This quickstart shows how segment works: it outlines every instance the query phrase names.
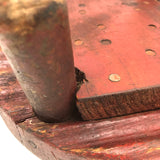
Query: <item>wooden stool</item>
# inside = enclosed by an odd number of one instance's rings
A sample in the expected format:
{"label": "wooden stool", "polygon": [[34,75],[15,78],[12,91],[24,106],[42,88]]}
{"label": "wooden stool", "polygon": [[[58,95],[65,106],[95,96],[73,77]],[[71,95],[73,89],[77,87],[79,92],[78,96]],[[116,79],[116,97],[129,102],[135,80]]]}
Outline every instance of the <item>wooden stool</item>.
{"label": "wooden stool", "polygon": [[[140,0],[115,0],[111,1],[107,0],[78,1],[72,0],[67,1],[68,7],[68,12],[65,0],[42,0],[35,2],[30,0],[25,3],[25,0],[14,2],[8,1],[1,2],[0,11],[0,26],[1,30],[0,37],[0,42],[2,49],[0,56],[0,82],[1,100],[0,113],[9,128],[12,132],[26,147],[43,160],[54,159],[74,160],[85,159],[123,159],[127,160],[142,159],[160,159],[160,109],[160,102],[159,98],[160,94],[160,69],[159,65],[160,61],[160,2],[157,0],[148,1]],[[12,70],[8,62],[11,62]],[[5,58],[4,53],[8,59]]]}

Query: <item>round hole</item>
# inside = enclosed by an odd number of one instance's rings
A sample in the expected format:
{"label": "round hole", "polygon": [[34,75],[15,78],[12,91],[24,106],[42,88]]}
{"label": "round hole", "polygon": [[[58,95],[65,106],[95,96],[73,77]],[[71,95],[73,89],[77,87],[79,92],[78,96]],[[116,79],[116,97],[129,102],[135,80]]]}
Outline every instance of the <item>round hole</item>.
{"label": "round hole", "polygon": [[87,13],[86,12],[85,10],[80,10],[79,13],[83,15]]}
{"label": "round hole", "polygon": [[85,7],[87,5],[83,4],[79,4],[79,7]]}
{"label": "round hole", "polygon": [[152,56],[156,56],[156,52],[154,50],[150,49],[146,49],[145,52],[147,55]]}
{"label": "round hole", "polygon": [[149,24],[148,26],[155,29],[156,27],[157,29],[157,26],[153,24]]}
{"label": "round hole", "polygon": [[84,43],[82,40],[78,39],[74,41],[74,44],[78,46],[85,44]]}
{"label": "round hole", "polygon": [[97,27],[98,29],[103,30],[107,28],[102,24],[98,24]]}
{"label": "round hole", "polygon": [[119,82],[121,79],[119,75],[117,74],[110,74],[109,76],[109,80],[113,82]]}
{"label": "round hole", "polygon": [[101,44],[105,45],[109,45],[113,42],[111,40],[107,39],[103,39],[102,41],[101,39]]}

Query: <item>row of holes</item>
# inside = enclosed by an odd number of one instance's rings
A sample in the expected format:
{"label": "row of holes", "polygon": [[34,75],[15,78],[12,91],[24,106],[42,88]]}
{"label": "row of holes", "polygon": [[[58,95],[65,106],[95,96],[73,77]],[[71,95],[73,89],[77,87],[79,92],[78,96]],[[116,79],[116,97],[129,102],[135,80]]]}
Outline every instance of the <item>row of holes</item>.
{"label": "row of holes", "polygon": [[[79,10],[79,13],[83,15],[84,14],[86,14],[86,11],[84,10]],[[83,8],[83,7],[87,6],[86,5],[82,3],[83,4],[79,4],[79,7]],[[143,1],[143,3],[147,5],[151,3],[148,1]],[[137,11],[142,10],[140,8],[136,8]],[[160,0],[156,0],[154,1],[160,2]]]}
{"label": "row of holes", "polygon": [[[108,78],[110,81],[115,82],[119,82],[121,79],[119,75],[117,74],[110,74]],[[145,52],[148,56],[156,56],[156,52],[154,50],[150,49],[146,49]],[[112,41],[108,39],[103,39],[99,42],[103,45],[108,45],[112,44]],[[80,46],[84,44],[84,42],[82,40],[78,39],[76,40],[75,40],[74,44],[78,46]],[[98,24],[97,27],[98,29],[102,30],[106,29],[106,26],[102,24]],[[157,26],[153,24],[149,24],[148,26],[154,29],[158,28],[157,27]],[[87,12],[84,10],[79,10],[79,13],[83,15],[84,14]],[[87,5],[83,4],[79,4],[79,7],[84,7]],[[150,2],[146,3],[148,1],[144,1],[145,4],[150,4],[148,3]],[[156,0],[156,1],[160,1],[160,0]]]}
{"label": "row of holes", "polygon": [[[145,51],[147,55],[152,56],[156,56],[156,52],[154,50],[150,49],[146,49]],[[111,40],[107,39],[102,39],[100,42],[101,44],[105,45],[109,45],[113,42]],[[74,44],[78,46],[85,44],[84,43],[82,40],[78,39],[76,40],[75,40]],[[102,24],[98,24],[97,27],[98,29],[102,30],[106,29],[106,26]],[[154,29],[158,28],[157,27],[157,26],[153,24],[149,24],[148,26]],[[79,4],[79,7],[83,7],[87,6],[83,3]],[[81,14],[85,14],[85,10],[80,10],[79,13]],[[156,1],[160,1],[160,0],[156,0]],[[146,2],[148,1],[143,1]]]}

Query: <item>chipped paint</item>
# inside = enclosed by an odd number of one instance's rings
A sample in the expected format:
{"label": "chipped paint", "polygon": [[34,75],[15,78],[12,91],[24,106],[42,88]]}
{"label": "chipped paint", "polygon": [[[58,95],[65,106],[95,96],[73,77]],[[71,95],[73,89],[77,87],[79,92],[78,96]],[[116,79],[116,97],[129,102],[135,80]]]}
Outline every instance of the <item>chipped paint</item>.
{"label": "chipped paint", "polygon": [[7,71],[2,70],[1,72],[0,70],[0,75],[7,73],[9,73],[8,69]]}
{"label": "chipped paint", "polygon": [[158,148],[149,148],[149,149],[146,154],[147,154],[151,153],[155,151],[159,151],[160,149],[160,147],[156,147]]}

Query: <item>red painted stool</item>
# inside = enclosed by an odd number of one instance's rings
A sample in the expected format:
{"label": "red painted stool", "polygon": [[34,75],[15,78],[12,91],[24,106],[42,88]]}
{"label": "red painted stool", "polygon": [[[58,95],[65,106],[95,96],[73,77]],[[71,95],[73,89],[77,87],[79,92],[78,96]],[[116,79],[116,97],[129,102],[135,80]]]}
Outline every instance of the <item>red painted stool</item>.
{"label": "red painted stool", "polygon": [[2,50],[0,54],[0,89],[1,95],[0,112],[2,117],[11,131],[26,147],[43,160],[54,159],[62,160],[97,159],[105,159],[116,160],[123,159],[127,160],[148,159],[156,160],[160,159],[160,89],[160,8],[160,0],[115,0],[111,1],[107,0],[68,0],[66,5],[66,0],[41,0],[37,1],[29,0],[28,1],[22,0],[17,1],[7,0],[1,0],[0,5],[0,43]]}

